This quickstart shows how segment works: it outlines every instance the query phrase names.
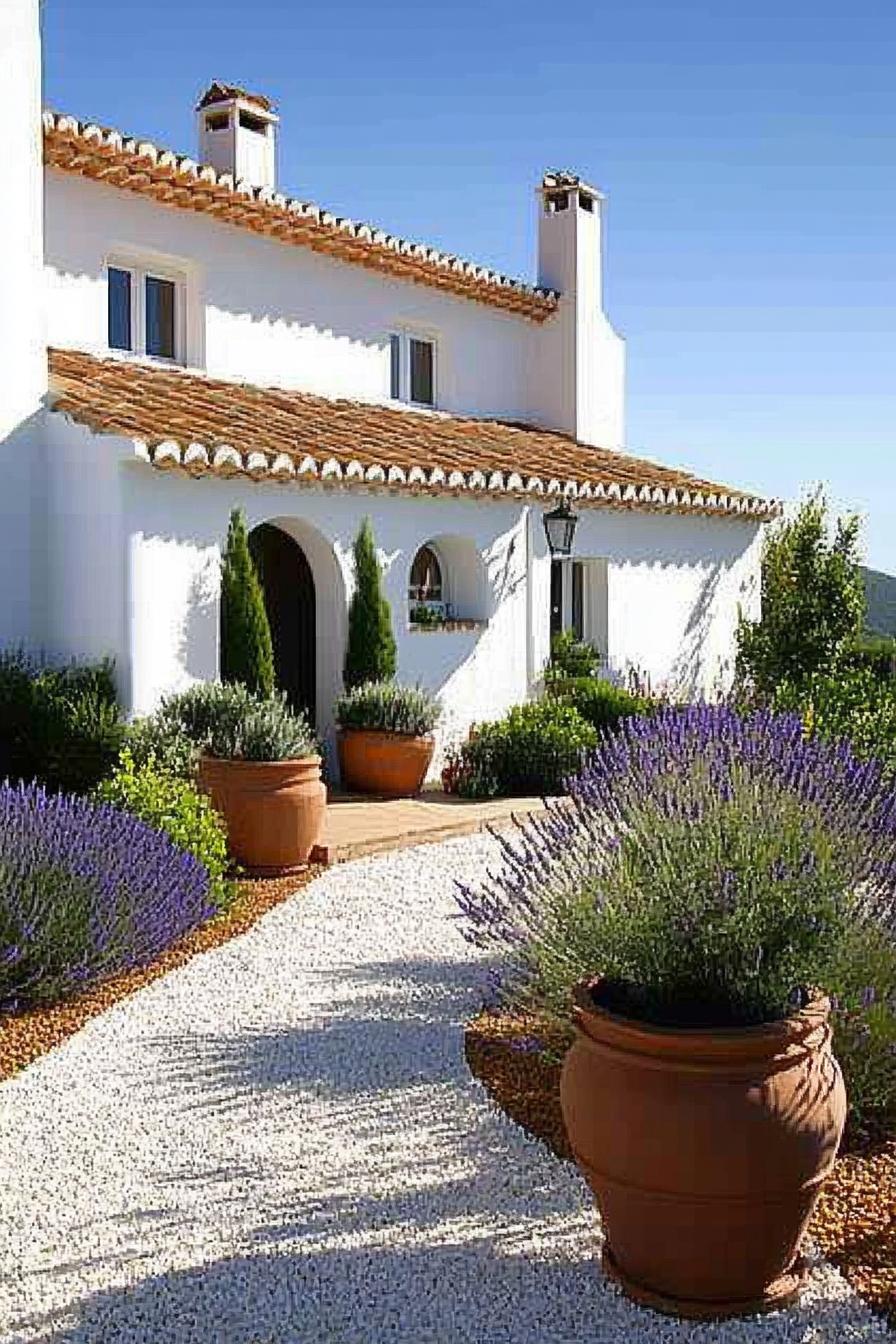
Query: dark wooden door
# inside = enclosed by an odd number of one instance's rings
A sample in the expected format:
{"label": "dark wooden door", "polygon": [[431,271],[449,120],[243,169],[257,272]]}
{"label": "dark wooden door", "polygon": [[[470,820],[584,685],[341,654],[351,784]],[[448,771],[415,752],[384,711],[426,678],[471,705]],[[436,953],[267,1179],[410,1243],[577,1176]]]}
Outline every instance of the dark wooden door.
{"label": "dark wooden door", "polygon": [[315,722],[316,696],[316,621],[314,580],[308,561],[301,547],[286,533],[272,524],[261,524],[250,533],[250,550],[261,579],[274,650],[275,667],[278,685],[286,694],[291,706],[305,713],[313,726]]}

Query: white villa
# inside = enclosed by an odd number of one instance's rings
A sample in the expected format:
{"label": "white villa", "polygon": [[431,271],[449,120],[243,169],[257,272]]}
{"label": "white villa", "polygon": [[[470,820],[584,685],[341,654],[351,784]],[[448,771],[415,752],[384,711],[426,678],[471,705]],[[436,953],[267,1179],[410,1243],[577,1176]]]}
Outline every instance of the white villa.
{"label": "white villa", "polygon": [[[218,673],[219,557],[231,508],[242,506],[260,551],[281,684],[328,738],[341,677],[354,536],[365,514],[372,520],[393,613],[400,678],[439,691],[445,705],[444,740],[528,697],[538,686],[553,629],[569,625],[598,646],[611,672],[637,668],[655,682],[708,693],[730,677],[737,609],[757,613],[760,533],[776,504],[628,454],[624,444],[624,345],[604,314],[602,299],[603,196],[572,173],[546,173],[535,196],[539,224],[536,283],[512,279],[283,194],[276,178],[278,119],[268,99],[215,82],[198,102],[195,159],[73,116],[42,110],[39,0],[3,0],[0,31],[4,61],[3,246],[0,250],[0,451],[3,461],[3,561],[0,584],[0,641],[85,658],[114,657],[122,701],[131,713],[149,712],[163,694]],[[565,497],[578,519],[572,559],[551,561],[542,518]],[[446,623],[429,631],[409,620],[418,599],[441,611]]]}

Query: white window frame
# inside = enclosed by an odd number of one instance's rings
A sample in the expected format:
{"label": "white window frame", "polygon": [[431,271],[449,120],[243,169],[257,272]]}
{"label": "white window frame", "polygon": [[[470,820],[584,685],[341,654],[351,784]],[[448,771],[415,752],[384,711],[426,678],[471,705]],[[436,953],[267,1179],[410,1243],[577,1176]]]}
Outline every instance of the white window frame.
{"label": "white window frame", "polygon": [[[439,397],[439,346],[436,334],[431,331],[403,325],[395,325],[390,329],[387,344],[389,352],[389,390],[390,400],[397,401],[417,408],[431,410],[437,408]],[[411,340],[416,340],[428,344],[432,350],[432,384],[433,398],[431,402],[419,402],[411,399]],[[399,391],[397,399],[391,396],[391,353],[393,336],[399,341]]]}
{"label": "white window frame", "polygon": [[[131,278],[131,350],[123,350],[109,346],[110,353],[125,357],[129,355],[171,366],[186,364],[187,336],[187,307],[189,300],[189,287],[187,277],[183,271],[149,259],[138,259],[113,254],[108,257],[105,264],[105,276],[108,292],[109,270],[118,270],[128,273]],[[146,299],[145,288],[147,277],[174,283],[174,356],[148,355],[146,348]],[[108,313],[107,309],[106,343],[108,347]]]}

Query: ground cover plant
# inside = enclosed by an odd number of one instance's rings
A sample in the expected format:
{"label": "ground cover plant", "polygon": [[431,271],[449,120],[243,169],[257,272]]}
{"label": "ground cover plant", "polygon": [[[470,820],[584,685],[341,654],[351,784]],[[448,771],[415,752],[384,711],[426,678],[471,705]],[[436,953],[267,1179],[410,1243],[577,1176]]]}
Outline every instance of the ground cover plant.
{"label": "ground cover plant", "polygon": [[0,785],[0,1012],[17,1011],[31,1004],[52,1001],[114,973],[150,962],[182,935],[215,913],[208,873],[200,861],[133,815],[103,803],[47,792],[37,784]]}
{"label": "ground cover plant", "polygon": [[569,1025],[572,986],[585,975],[603,973],[615,988],[615,1006],[626,1015],[669,1025],[744,1025],[783,1018],[818,986],[836,995],[835,1026],[855,1122],[863,1126],[891,1116],[896,1099],[892,1067],[895,1000],[896,790],[881,763],[860,760],[847,745],[806,736],[800,717],[759,712],[742,716],[727,707],[700,707],[631,720],[600,743],[582,774],[571,782],[571,799],[543,818],[532,818],[515,843],[503,841],[505,867],[480,888],[459,893],[468,938],[498,954],[505,968],[499,996],[505,1007]]}
{"label": "ground cover plant", "polygon": [[392,732],[409,736],[425,736],[433,732],[441,712],[439,701],[422,687],[406,687],[391,681],[363,683],[343,693],[335,702],[334,713],[337,722],[342,728]]}
{"label": "ground cover plant", "polygon": [[233,895],[233,886],[226,877],[229,866],[226,828],[210,801],[191,781],[183,779],[159,766],[152,756],[139,767],[129,749],[125,748],[118,766],[111,776],[101,782],[96,791],[96,799],[132,814],[156,830],[164,832],[176,846],[196,857],[208,873],[210,899],[217,910],[225,909]]}
{"label": "ground cover plant", "polygon": [[126,732],[116,695],[112,663],[105,661],[92,664],[51,664],[19,649],[0,653],[0,779],[38,781],[50,789],[86,793],[113,768]]}
{"label": "ground cover plant", "polygon": [[541,700],[515,706],[500,720],[476,725],[466,742],[448,750],[443,780],[447,790],[468,797],[521,796],[551,796],[564,792],[568,777],[577,773],[598,740],[597,731],[571,706],[549,696]]}

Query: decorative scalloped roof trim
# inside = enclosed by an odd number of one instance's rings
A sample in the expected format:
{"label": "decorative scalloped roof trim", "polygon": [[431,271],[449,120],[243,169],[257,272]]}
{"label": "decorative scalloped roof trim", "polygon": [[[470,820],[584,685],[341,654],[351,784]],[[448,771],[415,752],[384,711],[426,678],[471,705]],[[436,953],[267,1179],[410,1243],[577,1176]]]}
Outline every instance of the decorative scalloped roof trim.
{"label": "decorative scalloped roof trim", "polygon": [[[194,475],[212,474],[245,475],[255,480],[269,478],[283,483],[297,476],[309,476],[331,484],[359,485],[390,490],[425,487],[437,493],[465,491],[495,496],[534,497],[560,493],[559,482],[551,481],[547,488],[537,476],[524,481],[514,472],[506,480],[496,471],[487,478],[479,471],[465,473],[453,469],[449,475],[436,466],[427,477],[423,467],[414,467],[409,471],[377,464],[365,468],[353,460],[345,467],[331,457],[323,462],[306,456],[298,469],[284,453],[269,461],[268,455],[258,452],[242,454],[227,444],[212,450],[196,442],[183,447],[170,439],[152,446],[136,438],[133,442],[134,457],[161,470],[185,470]],[[688,498],[688,492],[672,487],[635,488],[629,485],[566,481],[561,489],[564,496],[586,506],[627,508],[639,511],[689,513],[716,516],[746,516],[763,522],[781,514],[781,503],[757,497],[737,498],[723,494],[704,497],[698,493]]]}
{"label": "decorative scalloped roof trim", "polygon": [[259,188],[147,142],[126,138],[119,132],[48,110],[43,113],[44,154],[47,165],[155,199],[168,206],[197,211],[239,227],[326,254],[387,274],[437,288],[541,322],[555,313],[559,296],[555,291],[527,284],[451,254],[389,234],[369,224],[335,216],[314,203],[295,200],[267,188]]}

